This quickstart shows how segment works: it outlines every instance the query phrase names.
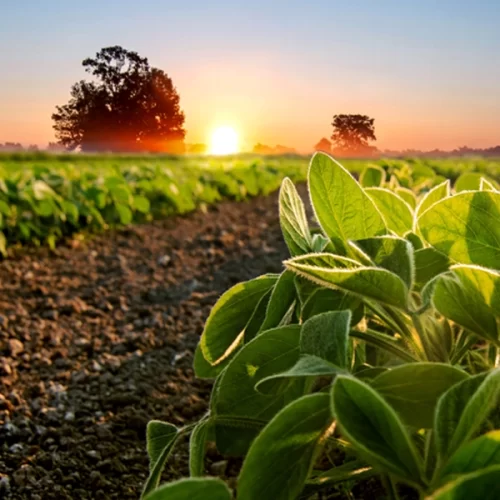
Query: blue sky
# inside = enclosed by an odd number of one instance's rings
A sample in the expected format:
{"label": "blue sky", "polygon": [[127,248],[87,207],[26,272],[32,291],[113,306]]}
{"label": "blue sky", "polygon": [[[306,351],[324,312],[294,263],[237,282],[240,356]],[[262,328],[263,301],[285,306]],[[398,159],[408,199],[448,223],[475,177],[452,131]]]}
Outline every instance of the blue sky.
{"label": "blue sky", "polygon": [[336,113],[362,112],[375,117],[380,147],[452,148],[461,145],[485,146],[500,143],[500,1],[435,1],[283,1],[144,1],[88,0],[77,4],[59,0],[21,0],[0,6],[2,25],[0,32],[0,140],[44,144],[53,139],[50,116],[56,104],[66,103],[72,83],[86,76],[80,62],[104,46],[117,44],[140,53],[171,76],[180,93],[190,142],[204,141],[212,128],[225,123],[236,127],[247,145],[257,142],[289,144],[305,150],[330,132],[331,116]]}

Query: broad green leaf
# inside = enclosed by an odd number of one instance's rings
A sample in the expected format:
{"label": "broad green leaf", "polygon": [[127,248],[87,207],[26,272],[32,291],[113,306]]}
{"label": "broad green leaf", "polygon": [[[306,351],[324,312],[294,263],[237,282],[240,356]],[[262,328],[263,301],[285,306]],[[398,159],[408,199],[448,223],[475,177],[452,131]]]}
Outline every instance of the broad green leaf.
{"label": "broad green leaf", "polygon": [[312,254],[291,259],[284,262],[287,268],[323,287],[337,288],[357,295],[364,298],[373,300],[407,310],[408,300],[408,290],[404,282],[397,275],[382,268],[361,266],[353,260],[329,254]]}
{"label": "broad green leaf", "polygon": [[493,466],[476,472],[459,477],[454,481],[446,485],[441,489],[432,494],[427,500],[496,500],[500,497],[500,466]]}
{"label": "broad green leaf", "polygon": [[238,457],[245,456],[254,440],[268,422],[266,421],[245,417],[229,415],[217,415],[211,417],[216,445],[219,453],[225,456],[234,456]]}
{"label": "broad green leaf", "polygon": [[367,188],[365,191],[375,204],[383,216],[389,229],[395,232],[397,235],[402,236],[407,232],[412,230],[413,226],[413,212],[411,206],[397,194],[387,189],[381,188]]}
{"label": "broad green leaf", "polygon": [[276,286],[275,284],[263,295],[253,312],[247,324],[244,329],[244,343],[247,343],[255,337],[262,329],[262,325],[265,320],[271,296]]}
{"label": "broad green leaf", "polygon": [[483,177],[483,174],[476,172],[465,172],[459,176],[455,183],[454,188],[456,192],[476,190],[479,190],[481,178]]}
{"label": "broad green leaf", "polygon": [[149,213],[150,209],[150,203],[149,199],[144,196],[139,195],[135,195],[133,199],[133,203],[135,208],[140,212],[144,214],[145,214]]}
{"label": "broad green leaf", "polygon": [[365,168],[362,172],[360,176],[360,184],[364,187],[379,187],[383,185],[385,181],[386,175],[385,170],[378,166],[374,165],[370,165]]}
{"label": "broad green leaf", "polygon": [[244,333],[244,329],[252,315],[255,308],[264,294],[276,283],[276,276],[270,275],[265,275],[246,282],[239,283],[223,294],[212,309],[206,323],[200,342],[204,358],[211,364],[218,364],[237,347]]}
{"label": "broad green leaf", "polygon": [[433,247],[428,247],[415,251],[414,255],[415,265],[415,284],[420,288],[438,275],[446,272],[449,268],[450,262],[447,256],[437,251]]}
{"label": "broad green leaf", "polygon": [[434,187],[426,193],[420,201],[417,207],[416,212],[416,216],[417,218],[422,214],[430,207],[435,203],[441,200],[450,196],[450,183],[448,179],[446,181]]}
{"label": "broad green leaf", "polygon": [[366,194],[362,188],[346,169],[326,154],[316,152],[311,161],[308,176],[309,187],[312,204],[317,218],[326,234],[331,238],[336,247],[342,248],[347,240],[356,240],[387,233],[385,221],[373,202]]}
{"label": "broad green leaf", "polygon": [[481,177],[479,189],[482,191],[488,190],[493,191],[498,191],[499,189],[498,183],[494,181]]}
{"label": "broad green leaf", "polygon": [[132,212],[129,207],[119,203],[116,203],[115,206],[119,216],[120,222],[123,225],[127,225],[131,223],[132,221],[133,216]]}
{"label": "broad green leaf", "polygon": [[123,185],[117,185],[110,188],[110,193],[113,198],[117,203],[121,203],[127,205],[131,202],[131,193],[127,186]]}
{"label": "broad green leaf", "polygon": [[204,462],[206,445],[208,434],[212,425],[210,418],[204,418],[198,422],[198,423],[191,433],[189,445],[189,464],[190,476],[195,477],[203,476],[205,471]]}
{"label": "broad green leaf", "polygon": [[321,376],[328,376],[335,375],[339,373],[346,373],[346,370],[329,362],[322,358],[312,355],[305,354],[300,357],[294,366],[287,370],[262,379],[256,384],[255,389],[264,394],[272,394],[276,392],[276,388],[281,386],[281,382],[285,379],[290,379],[307,378],[312,379]]}
{"label": "broad green leaf", "polygon": [[474,192],[463,192],[444,199],[434,204],[419,217],[418,225],[425,240],[439,251],[445,254],[458,263],[475,264],[495,269],[500,269],[500,192],[486,191],[476,191]]}
{"label": "broad green leaf", "polygon": [[436,176],[434,170],[430,167],[426,165],[420,164],[413,164],[411,171],[411,176],[413,179],[414,186],[431,185],[433,180]]}
{"label": "broad green leaf", "polygon": [[498,330],[496,317],[500,317],[500,272],[475,266],[454,265],[450,268],[450,272],[436,279],[432,298],[433,306],[446,317],[481,336],[498,343]]}
{"label": "broad green leaf", "polygon": [[222,480],[215,478],[190,478],[176,481],[163,485],[159,488],[147,496],[144,500],[232,500],[232,495],[230,490]]}
{"label": "broad green leaf", "polygon": [[0,233],[0,255],[7,256],[7,241],[5,236],[3,232],[1,230]]}
{"label": "broad green leaf", "polygon": [[221,376],[216,395],[213,408],[215,414],[248,416],[253,418],[265,420],[271,418],[287,401],[290,396],[286,390],[277,396],[269,396],[261,394],[254,389],[255,385],[262,379],[270,375],[287,370],[295,364],[299,357],[299,344],[301,327],[296,324],[278,328],[264,332],[245,345],[233,358]]}
{"label": "broad green leaf", "polygon": [[[221,362],[215,366],[210,364],[204,357],[201,348],[200,344],[199,342],[195,350],[193,363],[193,367],[195,374],[197,378],[202,378],[215,379],[220,373],[225,368],[232,358],[229,356]],[[232,353],[233,356],[237,349]]]}
{"label": "broad green leaf", "polygon": [[280,276],[276,284],[273,289],[269,302],[267,306],[265,318],[263,323],[260,328],[260,331],[264,331],[279,326],[281,322],[291,307],[293,307],[296,299],[296,293],[294,284],[295,274],[290,271],[284,271]]}
{"label": "broad green leaf", "polygon": [[325,288],[317,288],[302,307],[301,316],[303,322],[314,316],[325,312],[334,311],[350,310],[352,314],[351,321],[351,325],[356,325],[363,318],[363,307],[358,297],[344,292],[340,290],[336,290]]}
{"label": "broad green leaf", "polygon": [[147,430],[147,448],[150,464],[150,473],[143,490],[142,495],[144,496],[156,488],[159,482],[162,471],[179,434],[179,430],[174,425],[164,422],[153,420],[148,423]]}
{"label": "broad green leaf", "polygon": [[500,390],[500,369],[496,369],[488,373],[483,373],[467,379],[450,388],[439,400],[436,409],[434,427],[436,434],[436,444],[439,457],[442,463],[472,437],[488,417],[492,409],[496,407]]}
{"label": "broad green leaf", "polygon": [[313,394],[296,400],[280,411],[255,439],[245,459],[238,481],[238,500],[251,500],[268,498],[275,500],[287,500],[297,498],[301,491],[312,467],[319,448],[332,429],[332,417],[330,411],[328,394]]}
{"label": "broad green leaf", "polygon": [[43,199],[42,200],[38,202],[35,206],[36,213],[40,216],[43,217],[50,217],[54,212],[54,206],[51,200]]}
{"label": "broad green leaf", "polygon": [[300,338],[300,353],[316,356],[325,360],[341,368],[346,369],[348,365],[348,354],[349,332],[352,313],[348,310],[343,311],[335,311],[327,312],[314,316],[303,323]]}
{"label": "broad green leaf", "polygon": [[415,485],[422,483],[422,462],[403,424],[391,406],[373,389],[368,385],[354,378],[340,375],[335,380],[332,389],[332,410],[341,429],[342,435],[350,441],[355,449],[371,464],[375,467],[390,473]]}
{"label": "broad green leaf", "polygon": [[433,424],[434,411],[439,397],[452,386],[468,377],[466,372],[447,364],[422,362],[423,363],[412,363],[399,366],[385,372],[378,376],[372,381],[371,385],[396,411],[406,424],[419,428],[431,428]]}
{"label": "broad green leaf", "polygon": [[371,330],[362,331],[356,330],[351,330],[350,336],[364,341],[369,344],[384,350],[402,360],[409,362],[413,362],[417,361],[413,354],[398,340],[386,334]]}
{"label": "broad green leaf", "polygon": [[395,193],[409,205],[413,211],[415,211],[417,206],[417,200],[414,192],[410,189],[401,187],[397,187],[394,191],[395,191]]}
{"label": "broad green leaf", "polygon": [[33,195],[36,200],[49,199],[54,198],[56,194],[52,188],[45,182],[41,180],[34,180],[32,185],[33,191]]}
{"label": "broad green leaf", "polygon": [[293,183],[289,178],[285,178],[282,183],[279,196],[279,209],[280,223],[282,230],[283,236],[292,256],[304,254],[311,250],[312,242],[305,211],[304,205]]}
{"label": "broad green leaf", "polygon": [[440,482],[448,476],[471,473],[495,465],[500,465],[500,430],[496,430],[487,433],[479,437],[459,448],[457,452],[449,459],[440,474]]}
{"label": "broad green leaf", "polygon": [[423,249],[424,247],[423,243],[421,239],[418,235],[413,232],[408,232],[410,233],[405,234],[405,239],[407,239],[412,245],[415,251]]}
{"label": "broad green leaf", "polygon": [[414,269],[414,254],[413,247],[409,241],[398,237],[390,236],[377,237],[350,242],[351,245],[354,244],[364,252],[377,267],[381,267],[399,276],[410,290],[415,272]]}

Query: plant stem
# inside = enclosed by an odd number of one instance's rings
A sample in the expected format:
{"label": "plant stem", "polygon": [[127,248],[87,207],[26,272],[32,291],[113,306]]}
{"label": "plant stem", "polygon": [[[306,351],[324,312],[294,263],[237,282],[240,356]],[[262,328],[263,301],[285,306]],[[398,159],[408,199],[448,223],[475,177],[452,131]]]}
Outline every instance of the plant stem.
{"label": "plant stem", "polygon": [[352,330],[351,329],[350,336],[360,339],[370,344],[385,350],[391,353],[401,359],[408,362],[419,362],[418,358],[414,357],[411,353],[401,348],[393,338],[389,336],[371,329],[367,329],[366,331]]}

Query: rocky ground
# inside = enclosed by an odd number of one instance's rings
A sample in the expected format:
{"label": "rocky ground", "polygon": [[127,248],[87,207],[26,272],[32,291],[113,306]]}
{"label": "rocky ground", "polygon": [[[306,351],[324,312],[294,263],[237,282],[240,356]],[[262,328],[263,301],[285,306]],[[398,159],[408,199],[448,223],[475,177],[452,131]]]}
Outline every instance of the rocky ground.
{"label": "rocky ground", "polygon": [[[211,384],[193,378],[192,357],[206,318],[217,297],[235,283],[268,272],[278,272],[286,253],[279,227],[276,195],[243,203],[224,203],[208,211],[109,233],[83,243],[74,241],[52,252],[46,249],[28,250],[0,263],[0,498],[25,499],[137,499],[148,471],[148,462],[145,447],[145,429],[149,419],[163,419],[180,426],[195,420],[205,412]],[[180,450],[170,459],[163,479],[187,475],[187,455]],[[208,472],[224,475],[227,463],[215,455],[207,461]]]}

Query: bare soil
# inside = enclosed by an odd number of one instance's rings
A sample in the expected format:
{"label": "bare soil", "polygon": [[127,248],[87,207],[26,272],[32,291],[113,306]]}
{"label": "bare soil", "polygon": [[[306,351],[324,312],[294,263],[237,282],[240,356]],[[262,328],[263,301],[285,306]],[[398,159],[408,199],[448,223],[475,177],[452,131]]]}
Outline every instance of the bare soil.
{"label": "bare soil", "polygon": [[[202,212],[105,234],[84,243],[70,242],[54,251],[33,248],[0,263],[0,497],[16,499],[137,499],[148,473],[148,461],[145,446],[145,428],[150,419],[166,420],[180,426],[198,419],[206,410],[211,384],[194,378],[192,367],[193,353],[211,307],[222,293],[234,284],[267,272],[280,272],[286,253],[278,222],[277,199],[275,195],[242,203],[224,203]],[[182,449],[171,458],[163,476],[165,480],[187,475],[187,454]],[[231,475],[227,463],[212,452],[207,461],[207,473]]]}

